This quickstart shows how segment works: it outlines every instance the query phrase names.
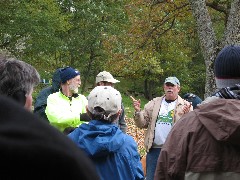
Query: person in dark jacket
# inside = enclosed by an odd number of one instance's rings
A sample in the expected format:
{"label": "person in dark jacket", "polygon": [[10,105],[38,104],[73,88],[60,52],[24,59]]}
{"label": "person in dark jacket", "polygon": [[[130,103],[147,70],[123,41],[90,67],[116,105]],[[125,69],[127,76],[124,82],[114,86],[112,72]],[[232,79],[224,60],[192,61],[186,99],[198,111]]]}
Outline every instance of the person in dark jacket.
{"label": "person in dark jacket", "polygon": [[48,123],[48,119],[46,115],[45,111],[47,104],[47,99],[49,95],[54,93],[58,91],[59,91],[60,87],[61,80],[60,77],[60,72],[62,68],[58,68],[53,74],[52,79],[52,85],[45,88],[40,91],[36,99],[34,106],[34,110],[33,112],[43,119],[47,121]]}
{"label": "person in dark jacket", "polygon": [[121,112],[121,100],[122,102],[121,94],[117,90],[112,87],[108,86],[96,86],[90,93],[88,97],[88,102],[87,111],[92,120],[88,124],[86,123],[82,124],[72,132],[68,135],[88,156],[94,163],[101,180],[143,180],[144,176],[140,159],[140,156],[137,150],[137,144],[131,136],[126,134],[122,132],[116,124],[115,121],[117,121]]}
{"label": "person in dark jacket", "polygon": [[0,165],[1,173],[1,179],[73,179],[98,180],[99,178],[92,163],[82,151],[67,137],[44,121],[41,120],[31,112],[32,104],[32,93],[35,86],[39,83],[40,79],[39,74],[33,66],[22,61],[14,59],[9,59],[3,56],[0,56],[0,138],[0,145],[1,161]]}
{"label": "person in dark jacket", "polygon": [[194,111],[190,112],[184,116],[175,124],[166,141],[159,156],[154,179],[157,180],[198,180],[203,179],[232,180],[236,180],[240,179],[240,140],[240,121],[239,117],[240,107],[240,83],[240,70],[240,46],[231,45],[225,47],[220,51],[215,60],[214,69],[216,83],[218,90],[212,96],[205,99]]}
{"label": "person in dark jacket", "polygon": [[202,101],[202,99],[200,97],[192,93],[186,93],[183,97],[183,99],[187,100],[188,102],[192,103],[193,109],[195,109],[199,103],[200,105]]}

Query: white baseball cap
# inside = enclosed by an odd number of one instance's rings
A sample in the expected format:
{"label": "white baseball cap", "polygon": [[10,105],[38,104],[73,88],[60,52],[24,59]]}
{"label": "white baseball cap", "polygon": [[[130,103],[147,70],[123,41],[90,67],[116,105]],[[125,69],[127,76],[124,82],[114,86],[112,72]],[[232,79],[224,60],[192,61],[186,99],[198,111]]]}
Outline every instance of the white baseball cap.
{"label": "white baseball cap", "polygon": [[121,105],[122,99],[120,92],[110,86],[96,86],[90,93],[88,97],[88,109],[93,115],[94,113],[94,108],[96,107],[100,107],[104,109],[108,115],[108,117],[115,114],[121,109]]}
{"label": "white baseball cap", "polygon": [[98,83],[102,81],[104,81],[112,83],[116,83],[121,82],[117,80],[113,78],[113,77],[110,73],[106,71],[103,71],[99,73],[96,77],[96,83]]}

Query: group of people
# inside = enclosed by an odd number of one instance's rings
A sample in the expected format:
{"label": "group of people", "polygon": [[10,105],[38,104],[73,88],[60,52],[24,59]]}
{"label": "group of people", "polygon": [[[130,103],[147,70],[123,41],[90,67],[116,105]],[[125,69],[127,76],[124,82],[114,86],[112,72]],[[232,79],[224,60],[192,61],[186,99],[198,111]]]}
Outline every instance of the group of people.
{"label": "group of people", "polygon": [[[31,113],[32,109],[32,94],[35,86],[40,82],[40,78],[39,74],[35,68],[29,64],[16,59],[0,56],[0,95],[6,97],[0,97],[1,115],[0,142],[2,149],[2,172],[1,177],[5,179],[29,178],[50,179],[62,178],[73,179],[144,179],[140,158],[137,149],[137,145],[132,137],[126,134],[126,125],[124,115],[124,111],[121,94],[117,90],[113,88],[115,82],[119,82],[108,72],[104,71],[98,74],[96,81],[97,86],[93,89],[87,98],[77,92],[81,83],[80,72],[71,67],[62,68],[58,69],[53,75],[55,79],[52,87],[48,87],[40,92],[34,111],[35,115]],[[67,137],[63,132],[68,128],[72,128]],[[80,142],[84,142],[88,144],[85,148],[81,146]],[[87,112],[85,116],[87,120],[81,118]],[[15,173],[9,172],[15,169]],[[84,133],[83,137],[79,136]]]}
{"label": "group of people", "polygon": [[[54,126],[58,129],[66,134],[68,134],[81,124],[87,122],[91,120],[86,112],[87,98],[83,95],[78,93],[78,90],[81,84],[80,72],[70,66],[65,68],[60,68],[55,71],[52,78],[52,86],[47,87],[40,91],[36,99],[34,106],[34,113]],[[120,82],[114,78],[110,73],[106,71],[101,71],[96,77],[96,86],[107,86],[114,87],[114,84]],[[118,121],[116,122],[122,131],[126,134],[127,127],[125,119],[124,107],[122,102],[121,107],[122,110]]]}
{"label": "group of people", "polygon": [[[214,69],[217,91],[211,96],[202,101],[196,95],[189,93],[184,96],[190,103],[190,104],[177,95],[180,90],[180,81],[175,77],[170,77],[165,79],[164,86],[165,95],[162,97],[158,97],[152,100],[145,105],[142,111],[140,107],[140,101],[133,98],[133,105],[135,109],[135,114],[134,119],[137,126],[141,128],[147,128],[145,138],[145,147],[147,152],[146,173],[146,180],[184,180],[208,179],[229,180],[227,179],[235,180],[240,179],[240,153],[239,149],[240,145],[239,141],[240,135],[240,121],[238,113],[240,109],[240,46],[229,45],[225,47],[220,51],[215,60]],[[196,105],[193,110],[192,103]]]}
{"label": "group of people", "polygon": [[[35,68],[29,64],[16,59],[9,59],[0,55],[0,107],[1,113],[0,140],[2,156],[2,177],[9,179],[36,177],[42,179],[55,178],[102,179],[100,180],[115,179],[129,180],[136,179],[156,180],[163,179],[240,179],[240,155],[239,151],[240,123],[238,112],[240,108],[240,70],[240,46],[229,45],[222,49],[215,60],[214,71],[218,90],[210,97],[201,102],[194,94],[188,93],[182,99],[179,94],[181,88],[179,79],[175,76],[167,77],[163,84],[164,95],[150,100],[141,110],[141,101],[131,97],[135,111],[134,120],[137,127],[146,129],[144,144],[147,152],[146,161],[146,177],[145,177],[137,148],[137,144],[132,137],[126,134],[127,127],[124,116],[124,108],[120,92],[114,88],[114,84],[119,82],[107,71],[100,72],[96,78],[96,86],[87,97],[78,93],[81,82],[80,72],[71,67],[59,68],[53,75],[52,86],[44,89],[39,93],[34,106],[35,115],[30,112],[32,108],[32,92],[40,80],[39,74]],[[11,169],[15,169],[16,173],[10,173]]]}
{"label": "group of people", "polygon": [[40,82],[40,78],[39,74],[35,68],[29,64],[19,60],[0,55],[0,130],[1,174],[1,179],[77,179],[98,180],[99,176],[97,173],[93,164],[81,149],[76,146],[71,140],[58,130],[30,112],[32,109],[32,94],[35,86]]}

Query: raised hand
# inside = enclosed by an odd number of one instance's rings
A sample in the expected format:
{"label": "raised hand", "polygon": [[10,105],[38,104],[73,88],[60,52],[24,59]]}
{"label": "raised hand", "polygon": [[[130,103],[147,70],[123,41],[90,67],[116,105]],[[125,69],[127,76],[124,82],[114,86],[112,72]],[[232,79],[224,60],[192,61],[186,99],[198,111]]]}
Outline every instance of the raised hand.
{"label": "raised hand", "polygon": [[136,100],[134,97],[130,96],[130,98],[131,98],[133,102],[133,106],[135,110],[135,111],[139,112],[140,110],[141,103],[140,99]]}

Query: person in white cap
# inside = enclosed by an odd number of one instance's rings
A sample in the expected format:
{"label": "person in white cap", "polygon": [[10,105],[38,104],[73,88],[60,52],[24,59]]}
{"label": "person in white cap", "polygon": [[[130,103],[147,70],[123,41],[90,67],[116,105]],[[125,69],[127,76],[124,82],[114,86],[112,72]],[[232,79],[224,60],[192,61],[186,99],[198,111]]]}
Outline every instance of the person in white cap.
{"label": "person in white cap", "polygon": [[[114,84],[120,82],[120,81],[114,78],[113,77],[110,73],[106,71],[103,71],[99,73],[96,77],[96,85],[99,86],[109,86],[114,87]],[[119,118],[119,121],[116,122],[120,128],[125,134],[127,130],[127,127],[125,119],[125,114],[124,107],[123,103],[121,103],[121,107],[122,111]]]}
{"label": "person in white cap", "polygon": [[136,100],[132,97],[133,102],[133,106],[135,110],[135,114],[134,119],[137,127],[142,128],[147,128],[144,142],[147,153],[146,160],[146,180],[153,180],[158,157],[161,151],[161,149],[172,127],[183,115],[194,109],[193,108],[192,105],[187,101],[181,98],[178,94],[180,91],[180,84],[179,80],[175,77],[169,77],[165,79],[163,87],[165,93],[163,96],[155,98],[147,103],[144,107],[144,111],[140,109],[140,100]]}
{"label": "person in white cap", "polygon": [[88,156],[94,163],[100,179],[109,180],[115,179],[116,180],[132,180],[134,179],[143,180],[144,176],[140,159],[140,156],[137,150],[137,145],[133,138],[129,135],[123,133],[115,123],[118,119],[121,113],[121,106],[122,98],[120,92],[112,87],[108,86],[96,86],[90,93],[88,97],[88,101],[87,112],[92,120],[88,124],[86,123],[81,125],[67,136],[74,141]]}

